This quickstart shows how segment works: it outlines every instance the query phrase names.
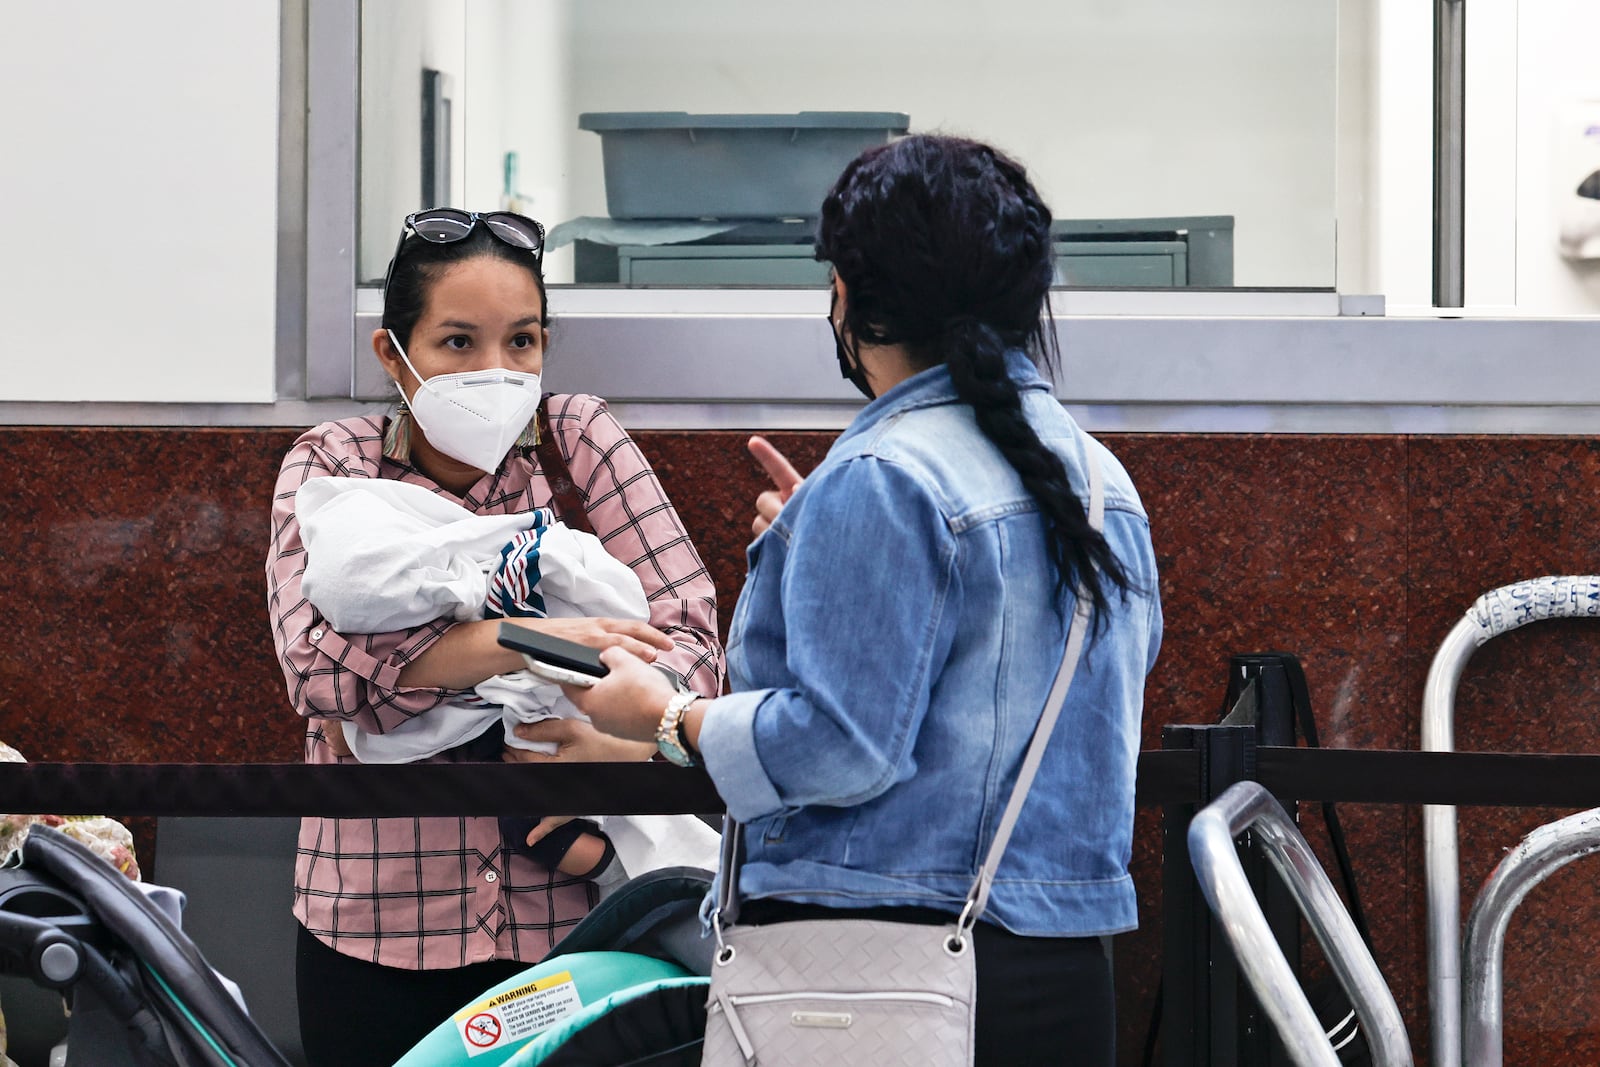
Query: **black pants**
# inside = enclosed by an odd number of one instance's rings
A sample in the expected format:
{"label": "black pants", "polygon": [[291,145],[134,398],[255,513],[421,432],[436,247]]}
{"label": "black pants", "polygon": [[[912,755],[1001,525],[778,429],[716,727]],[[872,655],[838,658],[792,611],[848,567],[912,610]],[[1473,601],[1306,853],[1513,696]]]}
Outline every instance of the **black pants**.
{"label": "black pants", "polygon": [[301,1039],[310,1067],[390,1067],[427,1034],[489,988],[526,970],[530,964],[513,961],[492,961],[454,969],[417,971],[388,967],[352,958],[328,947],[302,927],[298,927],[296,974]]}
{"label": "black pants", "polygon": [[[977,1006],[975,1064],[979,1067],[1112,1067],[1116,1040],[1111,964],[1100,938],[1038,938],[1014,934],[982,921],[975,928]],[[893,908],[841,909],[767,899],[744,902],[739,921],[756,924],[807,919],[860,918],[935,924],[953,922],[954,916],[924,908]]]}

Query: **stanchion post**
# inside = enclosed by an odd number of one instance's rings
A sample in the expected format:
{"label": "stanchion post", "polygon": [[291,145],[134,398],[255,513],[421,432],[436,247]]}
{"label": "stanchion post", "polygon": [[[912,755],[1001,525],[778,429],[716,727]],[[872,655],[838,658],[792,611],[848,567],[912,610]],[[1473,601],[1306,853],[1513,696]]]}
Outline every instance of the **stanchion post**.
{"label": "stanchion post", "polygon": [[1164,810],[1163,893],[1164,990],[1161,1029],[1162,1067],[1236,1067],[1239,1060],[1239,975],[1237,963],[1198,888],[1188,854],[1187,829],[1195,813],[1236,781],[1255,779],[1255,726],[1175,725],[1163,728],[1163,749],[1194,750],[1199,754],[1199,787],[1193,803],[1169,804]]}
{"label": "stanchion post", "polygon": [[[1281,654],[1269,653],[1233,657],[1233,663],[1256,688],[1256,745],[1295,748],[1298,732],[1293,690]],[[1301,976],[1301,915],[1290,889],[1275,872],[1262,849],[1249,846],[1241,848],[1241,863],[1269,926],[1294,975]],[[1243,1067],[1293,1067],[1293,1059],[1249,987],[1242,988],[1239,1021],[1241,1049],[1238,1063]],[[1294,824],[1299,825],[1299,804],[1292,798],[1277,797]]]}

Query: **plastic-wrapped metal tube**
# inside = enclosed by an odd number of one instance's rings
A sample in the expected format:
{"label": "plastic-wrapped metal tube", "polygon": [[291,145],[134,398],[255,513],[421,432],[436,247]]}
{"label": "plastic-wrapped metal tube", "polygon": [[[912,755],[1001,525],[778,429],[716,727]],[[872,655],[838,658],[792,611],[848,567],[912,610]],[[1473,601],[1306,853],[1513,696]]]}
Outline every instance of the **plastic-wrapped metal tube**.
{"label": "plastic-wrapped metal tube", "polygon": [[1241,969],[1292,1058],[1299,1067],[1338,1067],[1338,1057],[1277,943],[1248,882],[1232,840],[1249,828],[1292,894],[1352,1002],[1377,1067],[1409,1067],[1414,1062],[1398,1007],[1347,911],[1310,848],[1276,800],[1258,783],[1242,782],[1232,786],[1193,818],[1188,833],[1189,855],[1201,888],[1234,950]]}
{"label": "plastic-wrapped metal tube", "polygon": [[1544,825],[1529,833],[1496,867],[1480,892],[1470,915],[1462,951],[1465,989],[1462,1005],[1464,1018],[1463,1067],[1498,1067],[1502,1062],[1503,1030],[1503,942],[1513,912],[1532,889],[1560,867],[1600,850],[1600,809],[1592,809]]}
{"label": "plastic-wrapped metal tube", "polygon": [[[1469,659],[1486,641],[1531,623],[1554,618],[1600,617],[1600,576],[1546,576],[1499,587],[1481,595],[1449,632],[1435,655],[1425,685],[1422,705],[1421,746],[1424,751],[1454,751],[1454,707],[1458,684]],[[1435,1067],[1458,1067],[1462,1062],[1461,1019],[1459,854],[1455,807],[1428,804],[1423,810],[1423,820],[1432,1055]]]}

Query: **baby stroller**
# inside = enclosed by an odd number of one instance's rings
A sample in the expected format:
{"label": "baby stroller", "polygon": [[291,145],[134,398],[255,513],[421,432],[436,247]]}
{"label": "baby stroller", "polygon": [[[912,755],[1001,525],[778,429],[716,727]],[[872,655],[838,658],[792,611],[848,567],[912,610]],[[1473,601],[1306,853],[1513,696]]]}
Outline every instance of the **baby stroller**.
{"label": "baby stroller", "polygon": [[68,1063],[76,1067],[289,1067],[173,920],[134,885],[86,847],[53,829],[34,826],[21,850],[22,864],[0,870],[0,967],[64,994],[71,1004]]}
{"label": "baby stroller", "polygon": [[[68,1067],[290,1067],[176,922],[128,880],[83,846],[49,827],[35,827],[20,851],[21,862],[0,870],[0,969],[62,992],[72,1006],[66,1047]],[[578,925],[549,958],[477,999],[440,1025],[396,1067],[477,1067],[596,1064],[674,1067],[699,1063],[710,948],[699,936],[696,912],[712,878],[708,871],[673,867],[633,880],[616,891]]]}

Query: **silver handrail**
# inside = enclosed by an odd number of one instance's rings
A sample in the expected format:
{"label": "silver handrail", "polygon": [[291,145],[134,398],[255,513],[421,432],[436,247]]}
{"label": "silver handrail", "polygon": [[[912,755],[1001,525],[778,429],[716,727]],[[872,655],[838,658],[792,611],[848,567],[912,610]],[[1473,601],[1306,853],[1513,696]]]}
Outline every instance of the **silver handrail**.
{"label": "silver handrail", "polygon": [[1301,834],[1272,795],[1256,782],[1237,782],[1195,816],[1187,833],[1190,856],[1199,885],[1233,948],[1240,967],[1294,1062],[1301,1067],[1338,1067],[1339,1058],[1278,945],[1247,880],[1233,838],[1250,828],[1276,871],[1289,888],[1342,986],[1348,992],[1377,1067],[1412,1067],[1411,1050],[1397,1004],[1333,886]]}
{"label": "silver handrail", "polygon": [[[1435,656],[1426,679],[1422,703],[1421,748],[1425,751],[1454,751],[1454,708],[1457,686],[1471,655],[1488,640],[1534,622],[1550,619],[1600,616],[1600,576],[1543,576],[1499,587],[1481,595],[1448,633]],[[1459,855],[1455,807],[1425,804],[1423,814],[1430,1013],[1434,1067],[1461,1067],[1461,1029]]]}
{"label": "silver handrail", "polygon": [[1464,1067],[1501,1067],[1503,1050],[1503,946],[1511,916],[1531,889],[1558,869],[1575,860],[1600,851],[1600,809],[1592,809],[1543,825],[1532,831],[1496,866],[1471,909],[1462,952],[1465,987],[1462,1005],[1464,1017]]}

